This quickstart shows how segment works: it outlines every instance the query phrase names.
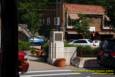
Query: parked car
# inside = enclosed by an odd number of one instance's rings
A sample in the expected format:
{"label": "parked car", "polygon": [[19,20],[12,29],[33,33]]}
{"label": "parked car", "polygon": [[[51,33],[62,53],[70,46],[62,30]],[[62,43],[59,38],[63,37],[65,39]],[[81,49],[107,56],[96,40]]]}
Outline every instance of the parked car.
{"label": "parked car", "polygon": [[38,37],[33,37],[29,38],[29,42],[33,44],[34,45],[43,45],[45,41],[43,37],[41,36],[36,36]]}
{"label": "parked car", "polygon": [[87,45],[92,46],[93,45],[92,40],[88,39],[76,39],[78,40],[74,40],[69,43],[71,45],[81,45],[86,46]]}
{"label": "parked car", "polygon": [[27,61],[27,57],[25,52],[23,51],[19,51],[18,53],[18,57],[19,67],[18,65],[19,69],[19,72],[24,73],[28,71],[29,66],[29,62]]}
{"label": "parked car", "polygon": [[97,55],[97,62],[101,65],[105,67],[115,68],[115,39],[108,39],[110,40],[105,40],[100,43],[100,47]]}

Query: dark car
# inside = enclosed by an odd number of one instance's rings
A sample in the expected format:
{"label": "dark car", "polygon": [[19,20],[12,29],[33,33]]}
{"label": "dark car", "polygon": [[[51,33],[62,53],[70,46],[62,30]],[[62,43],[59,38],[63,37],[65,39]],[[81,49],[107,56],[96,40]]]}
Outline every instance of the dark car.
{"label": "dark car", "polygon": [[97,55],[97,60],[99,64],[105,67],[114,68],[115,68],[115,39],[107,39],[109,40],[105,40],[100,43],[100,47],[99,51]]}

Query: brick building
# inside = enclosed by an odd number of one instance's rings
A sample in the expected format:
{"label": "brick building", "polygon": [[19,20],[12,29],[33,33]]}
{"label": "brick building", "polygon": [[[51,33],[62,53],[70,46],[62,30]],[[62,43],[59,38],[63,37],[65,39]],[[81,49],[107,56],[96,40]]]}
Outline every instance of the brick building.
{"label": "brick building", "polygon": [[78,15],[81,14],[86,15],[89,20],[89,26],[90,24],[89,31],[90,29],[91,33],[95,33],[95,34],[97,33],[100,38],[113,37],[114,31],[113,33],[112,28],[110,24],[107,23],[110,21],[110,20],[108,16],[105,14],[107,13],[105,8],[101,6],[95,5],[90,5],[76,4],[66,3],[59,1],[61,2],[53,3],[49,4],[46,10],[44,10],[42,14],[43,18],[43,24],[45,24],[45,26],[50,26],[55,30],[59,30],[64,31],[66,37],[64,38],[69,39],[73,39],[80,38],[79,34],[75,31],[74,26],[70,23],[73,21],[79,20],[80,16]]}

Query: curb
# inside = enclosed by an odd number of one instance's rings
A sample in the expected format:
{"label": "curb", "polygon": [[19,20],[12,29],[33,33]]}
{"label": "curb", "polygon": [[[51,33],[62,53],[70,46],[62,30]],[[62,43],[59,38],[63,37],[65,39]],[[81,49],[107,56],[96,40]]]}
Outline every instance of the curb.
{"label": "curb", "polygon": [[[98,64],[96,62],[96,57],[80,57],[78,58],[76,59],[78,60],[73,61],[72,65],[73,65],[79,68],[90,67],[95,67],[93,66],[98,67]],[[93,60],[94,60],[94,61],[93,62]]]}

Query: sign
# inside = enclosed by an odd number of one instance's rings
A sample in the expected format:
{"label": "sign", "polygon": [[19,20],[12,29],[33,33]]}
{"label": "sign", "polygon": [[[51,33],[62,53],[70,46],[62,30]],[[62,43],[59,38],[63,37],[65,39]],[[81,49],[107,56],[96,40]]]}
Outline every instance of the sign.
{"label": "sign", "polygon": [[89,30],[91,32],[95,32],[95,27],[90,27]]}

